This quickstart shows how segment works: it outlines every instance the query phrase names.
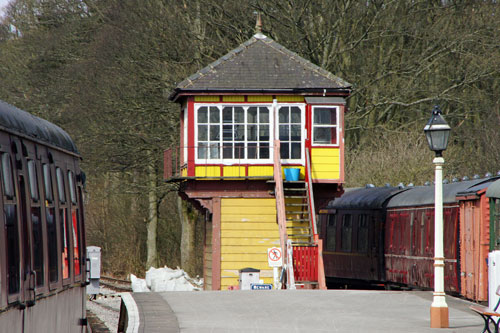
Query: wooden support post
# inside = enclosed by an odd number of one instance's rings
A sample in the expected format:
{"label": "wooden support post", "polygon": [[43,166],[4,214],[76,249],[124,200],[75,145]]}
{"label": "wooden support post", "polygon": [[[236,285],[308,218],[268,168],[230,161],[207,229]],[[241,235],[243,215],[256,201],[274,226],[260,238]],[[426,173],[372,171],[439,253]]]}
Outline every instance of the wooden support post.
{"label": "wooden support post", "polygon": [[221,286],[221,199],[218,197],[213,198],[212,215],[212,290],[220,290]]}

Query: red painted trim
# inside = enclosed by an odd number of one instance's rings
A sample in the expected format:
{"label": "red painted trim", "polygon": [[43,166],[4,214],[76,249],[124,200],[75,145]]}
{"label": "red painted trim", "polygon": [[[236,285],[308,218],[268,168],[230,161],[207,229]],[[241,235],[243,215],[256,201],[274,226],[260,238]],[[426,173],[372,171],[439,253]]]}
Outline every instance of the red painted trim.
{"label": "red painted trim", "polygon": [[195,126],[194,103],[194,96],[189,96],[187,101],[188,117],[188,144],[187,142],[188,150],[188,161],[187,177],[194,177],[195,175],[195,136],[194,138],[195,132]]}
{"label": "red painted trim", "polygon": [[212,229],[212,290],[220,290],[221,286],[221,237],[220,233],[221,229],[221,199],[217,197],[213,199]]}
{"label": "red painted trim", "polygon": [[339,134],[338,143],[340,147],[340,173],[339,175],[340,179],[340,183],[345,183],[344,164],[344,138],[345,128],[344,119],[345,109],[345,105],[340,105],[339,112],[339,122],[341,126],[342,131],[339,131]]}
{"label": "red painted trim", "polygon": [[[182,163],[184,160],[184,149],[181,147],[183,147],[187,144],[184,141],[184,114],[185,110],[183,109],[181,109],[180,116],[180,139],[179,158],[179,166],[183,164]],[[177,165],[176,168],[178,167]]]}

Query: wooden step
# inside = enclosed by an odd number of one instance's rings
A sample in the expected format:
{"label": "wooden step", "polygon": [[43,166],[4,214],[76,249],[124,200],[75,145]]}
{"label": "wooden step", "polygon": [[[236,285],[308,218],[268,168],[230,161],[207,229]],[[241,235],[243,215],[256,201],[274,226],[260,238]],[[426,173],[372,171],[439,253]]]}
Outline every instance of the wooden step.
{"label": "wooden step", "polygon": [[300,238],[307,238],[305,237],[309,238],[312,237],[312,234],[288,234],[289,237]]}
{"label": "wooden step", "polygon": [[285,211],[285,214],[290,215],[298,215],[302,214],[303,215],[307,215],[305,214],[309,215],[309,211]]}
{"label": "wooden step", "polygon": [[308,226],[288,226],[285,228],[290,229],[299,229],[310,230],[312,229]]}
{"label": "wooden step", "polygon": [[308,190],[305,188],[286,188],[282,189],[286,192],[287,191],[291,191],[289,192],[296,191],[300,191],[302,192]]}
{"label": "wooden step", "polygon": [[285,195],[284,198],[287,199],[306,199],[307,197],[307,196],[291,195]]}
{"label": "wooden step", "polygon": [[304,242],[296,241],[292,241],[292,245],[303,246],[313,246],[316,245],[312,242]]}
{"label": "wooden step", "polygon": [[286,219],[287,222],[309,222],[309,221],[308,217],[307,219]]}
{"label": "wooden step", "polygon": [[308,206],[308,203],[285,203],[285,206],[288,207],[303,207]]}

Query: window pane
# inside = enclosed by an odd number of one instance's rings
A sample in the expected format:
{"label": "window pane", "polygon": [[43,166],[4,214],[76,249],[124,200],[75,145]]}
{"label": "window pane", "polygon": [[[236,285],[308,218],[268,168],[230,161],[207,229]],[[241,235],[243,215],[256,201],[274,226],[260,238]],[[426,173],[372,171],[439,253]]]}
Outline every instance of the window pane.
{"label": "window pane", "polygon": [[57,241],[57,235],[55,217],[55,213],[54,208],[46,208],[47,230],[48,253],[49,265],[49,276],[50,282],[56,282],[58,279]]}
{"label": "window pane", "polygon": [[232,123],[232,108],[230,107],[227,107],[223,108],[223,123]]}
{"label": "window pane", "polygon": [[232,143],[224,143],[223,150],[223,158],[226,159],[232,159],[233,155],[233,147]]}
{"label": "window pane", "polygon": [[337,227],[336,220],[336,215],[332,214],[328,216],[328,220],[326,242],[326,248],[329,250],[335,251],[336,249],[336,231]]}
{"label": "window pane", "polygon": [[331,125],[336,125],[336,109],[334,108],[320,108],[316,107],[315,109],[314,107],[314,117],[313,122],[314,124]]}
{"label": "window pane", "polygon": [[33,207],[31,210],[32,234],[33,246],[33,253],[34,257],[33,268],[36,274],[36,285],[40,286],[44,284],[44,273],[43,266],[44,268],[43,259],[43,243],[41,222],[40,215],[40,207]]}
{"label": "window pane", "polygon": [[212,159],[216,159],[220,158],[220,154],[219,143],[210,143],[210,158]]}
{"label": "window pane", "polygon": [[244,141],[245,139],[245,126],[243,125],[235,125],[235,141]]}
{"label": "window pane", "polygon": [[241,107],[234,107],[234,123],[244,123],[244,109]]}
{"label": "window pane", "polygon": [[69,252],[68,250],[69,232],[66,213],[65,214],[66,209],[60,209],[60,228],[61,232],[62,256],[62,267],[63,279],[69,278]]}
{"label": "window pane", "polygon": [[220,123],[220,110],[216,107],[210,107],[210,123]]}
{"label": "window pane", "polygon": [[13,177],[11,165],[10,156],[7,152],[2,155],[3,182],[5,195],[10,199],[11,199],[15,196],[15,192],[13,184]]}
{"label": "window pane", "polygon": [[77,203],[76,198],[76,192],[74,184],[74,180],[73,173],[72,171],[68,171],[68,182],[70,193],[70,198],[72,203],[75,204]]}
{"label": "window pane", "polygon": [[368,234],[368,216],[366,215],[360,215],[358,219],[358,238],[357,242],[358,246],[358,252],[367,252],[368,250],[368,241],[369,243]]}
{"label": "window pane", "polygon": [[28,174],[30,191],[31,197],[33,200],[38,201],[39,197],[38,185],[37,178],[36,166],[35,161],[31,160],[28,160]]}
{"label": "window pane", "polygon": [[247,158],[250,159],[256,159],[257,157],[257,143],[249,143],[248,146],[248,150],[247,154],[248,154]]}
{"label": "window pane", "polygon": [[199,125],[198,128],[198,141],[204,141],[208,140],[208,126],[206,125]]}
{"label": "window pane", "polygon": [[7,261],[8,269],[7,267],[8,281],[8,292],[11,294],[19,292],[20,286],[20,273],[19,275],[20,267],[19,244],[19,238],[16,211],[16,205],[5,204],[4,209],[5,227],[7,242]]}
{"label": "window pane", "polygon": [[284,141],[289,141],[289,125],[279,125],[279,140]]}
{"label": "window pane", "polygon": [[282,159],[288,159],[289,157],[289,143],[283,142],[281,144],[280,155]]}
{"label": "window pane", "polygon": [[80,234],[79,227],[79,216],[78,211],[79,210],[76,209],[72,210],[72,219],[73,241],[73,247],[74,251],[73,252],[74,260],[73,258],[74,270],[74,274],[75,276],[80,275],[80,258],[79,253],[80,255],[79,246],[80,248],[79,239],[79,232]]}
{"label": "window pane", "polygon": [[261,125],[259,131],[259,141],[264,141],[269,142],[270,138],[269,133],[269,125]]}
{"label": "window pane", "polygon": [[50,166],[46,164],[43,164],[44,185],[45,191],[45,199],[52,203],[53,200],[53,196],[52,183],[50,170]]}
{"label": "window pane", "polygon": [[262,123],[269,123],[269,109],[266,107],[261,107],[260,109],[259,118],[259,122]]}
{"label": "window pane", "polygon": [[233,139],[233,126],[231,125],[224,125],[223,128],[223,141],[232,141]]}
{"label": "window pane", "polygon": [[235,143],[234,146],[234,158],[237,159],[241,159],[245,158],[244,143]]}
{"label": "window pane", "polygon": [[247,123],[257,123],[257,107],[249,107],[247,111]]}
{"label": "window pane", "polygon": [[247,125],[247,139],[250,141],[257,141],[257,125]]}
{"label": "window pane", "polygon": [[65,194],[64,181],[62,170],[60,168],[56,168],[56,178],[57,182],[59,199],[61,203],[65,203],[66,202],[65,198]]}
{"label": "window pane", "polygon": [[336,131],[336,129],[335,128],[327,127],[314,127],[314,132],[313,143],[318,144],[329,144],[336,143],[336,139],[332,137],[332,131]]}
{"label": "window pane", "polygon": [[349,252],[351,251],[352,237],[352,230],[351,215],[344,215],[343,218],[342,224],[342,228],[341,247],[342,251]]}
{"label": "window pane", "polygon": [[291,159],[300,159],[301,157],[301,143],[297,142],[292,142],[291,145]]}
{"label": "window pane", "polygon": [[301,141],[301,131],[302,129],[300,125],[292,125],[291,128],[291,138],[290,136],[291,141]]}
{"label": "window pane", "polygon": [[208,112],[207,107],[202,107],[198,109],[198,123],[207,123],[208,121]]}
{"label": "window pane", "polygon": [[260,159],[268,159],[269,157],[269,143],[260,143],[259,156]]}
{"label": "window pane", "polygon": [[219,141],[220,137],[220,125],[210,125],[210,141]]}
{"label": "window pane", "polygon": [[299,107],[292,107],[291,110],[291,123],[301,123],[301,111]]}
{"label": "window pane", "polygon": [[199,159],[203,159],[207,158],[207,143],[205,142],[199,142],[198,145],[198,157]]}
{"label": "window pane", "polygon": [[279,110],[279,122],[282,123],[288,123],[289,121],[289,107],[281,107]]}

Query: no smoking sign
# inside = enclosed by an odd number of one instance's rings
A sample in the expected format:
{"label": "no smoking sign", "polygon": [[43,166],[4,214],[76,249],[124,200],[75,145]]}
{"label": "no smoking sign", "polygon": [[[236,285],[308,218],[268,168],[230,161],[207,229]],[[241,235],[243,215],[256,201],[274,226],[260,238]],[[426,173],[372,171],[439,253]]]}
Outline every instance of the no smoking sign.
{"label": "no smoking sign", "polygon": [[282,253],[281,248],[274,247],[272,248],[268,248],[268,263],[270,267],[281,267],[282,265]]}

